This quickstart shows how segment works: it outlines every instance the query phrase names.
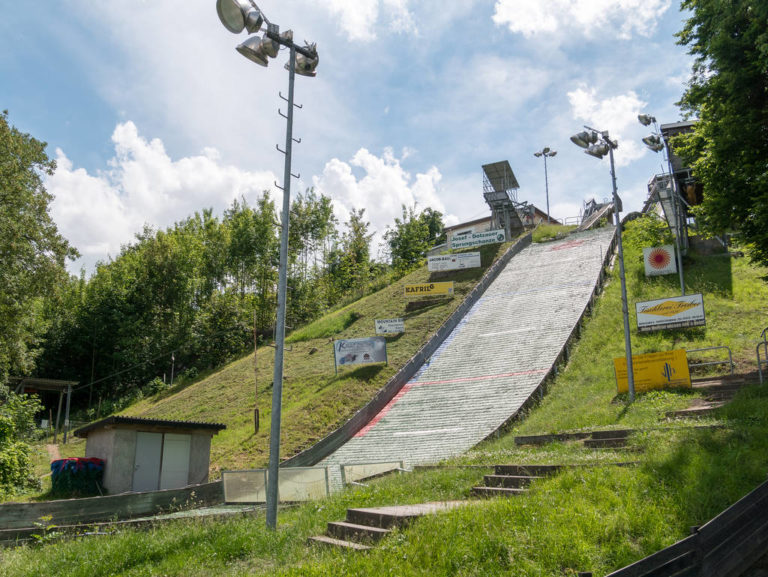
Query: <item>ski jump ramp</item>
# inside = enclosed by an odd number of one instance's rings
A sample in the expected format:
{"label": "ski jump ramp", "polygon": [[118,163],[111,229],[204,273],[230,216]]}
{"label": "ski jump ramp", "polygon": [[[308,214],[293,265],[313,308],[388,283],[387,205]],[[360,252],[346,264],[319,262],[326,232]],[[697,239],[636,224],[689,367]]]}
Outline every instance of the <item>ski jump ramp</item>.
{"label": "ski jump ramp", "polygon": [[490,435],[516,414],[541,386],[559,359],[595,292],[615,236],[615,227],[608,227],[574,234],[561,241],[530,245],[513,257],[432,356],[402,388],[388,404],[348,441],[318,464],[330,467],[335,486],[340,466],[347,464],[401,461],[407,466],[433,463],[463,453]]}

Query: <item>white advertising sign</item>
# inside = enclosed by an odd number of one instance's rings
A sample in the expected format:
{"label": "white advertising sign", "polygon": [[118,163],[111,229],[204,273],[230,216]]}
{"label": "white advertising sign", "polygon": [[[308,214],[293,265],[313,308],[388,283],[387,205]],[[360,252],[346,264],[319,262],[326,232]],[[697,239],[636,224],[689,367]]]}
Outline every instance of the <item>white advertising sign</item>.
{"label": "white advertising sign", "polygon": [[658,330],[702,326],[706,325],[703,297],[701,293],[683,296],[636,303],[637,322],[639,332],[648,332]]}
{"label": "white advertising sign", "polygon": [[675,274],[677,270],[674,247],[670,245],[666,245],[660,247],[644,248],[643,253],[645,268],[645,272],[646,276],[654,276],[670,274]]}
{"label": "white advertising sign", "polygon": [[458,249],[467,248],[489,244],[504,242],[506,240],[505,231],[500,229],[485,232],[471,233],[460,235],[451,239],[450,249]]}
{"label": "white advertising sign", "polygon": [[456,270],[472,268],[477,268],[481,266],[481,254],[478,252],[473,252],[469,253],[462,253],[451,255],[428,256],[428,270],[432,272]]}
{"label": "white advertising sign", "polygon": [[375,319],[375,330],[376,334],[396,334],[405,332],[404,323],[404,318],[395,318],[393,319]]}
{"label": "white advertising sign", "polygon": [[335,366],[387,362],[386,341],[384,337],[372,337],[370,338],[338,340],[334,342]]}

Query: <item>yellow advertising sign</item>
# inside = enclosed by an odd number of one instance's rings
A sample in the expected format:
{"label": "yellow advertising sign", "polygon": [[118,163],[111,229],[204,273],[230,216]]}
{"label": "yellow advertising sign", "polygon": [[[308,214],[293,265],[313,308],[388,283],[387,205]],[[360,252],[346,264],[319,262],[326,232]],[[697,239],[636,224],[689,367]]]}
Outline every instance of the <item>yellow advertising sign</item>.
{"label": "yellow advertising sign", "polygon": [[[686,351],[682,349],[656,353],[633,355],[633,371],[635,392],[642,392],[654,389],[676,387],[691,387],[691,382]],[[614,358],[614,366],[618,390],[619,394],[628,392],[628,384],[626,358]]]}
{"label": "yellow advertising sign", "polygon": [[454,281],[449,282],[440,282],[413,284],[405,284],[404,293],[406,297],[428,296],[445,295],[454,295]]}

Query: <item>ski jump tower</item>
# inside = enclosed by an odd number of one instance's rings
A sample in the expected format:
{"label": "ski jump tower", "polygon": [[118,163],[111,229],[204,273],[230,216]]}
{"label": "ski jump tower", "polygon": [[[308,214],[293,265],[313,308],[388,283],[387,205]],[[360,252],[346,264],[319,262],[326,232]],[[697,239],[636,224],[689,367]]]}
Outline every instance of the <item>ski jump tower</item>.
{"label": "ski jump tower", "polygon": [[484,197],[492,212],[492,228],[504,229],[508,241],[525,229],[518,211],[526,212],[527,203],[517,203],[517,192],[519,185],[508,161],[504,160],[482,166],[484,174],[483,185]]}

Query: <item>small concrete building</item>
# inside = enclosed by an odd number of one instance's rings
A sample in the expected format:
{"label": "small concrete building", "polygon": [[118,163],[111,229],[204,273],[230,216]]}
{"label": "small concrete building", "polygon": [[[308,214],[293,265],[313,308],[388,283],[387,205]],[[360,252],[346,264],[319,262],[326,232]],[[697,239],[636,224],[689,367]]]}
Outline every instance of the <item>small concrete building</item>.
{"label": "small concrete building", "polygon": [[103,487],[110,494],[180,488],[208,482],[211,438],[226,426],[222,424],[150,419],[119,416],[112,416],[76,430],[74,435],[86,439],[86,457],[95,457],[105,460]]}

